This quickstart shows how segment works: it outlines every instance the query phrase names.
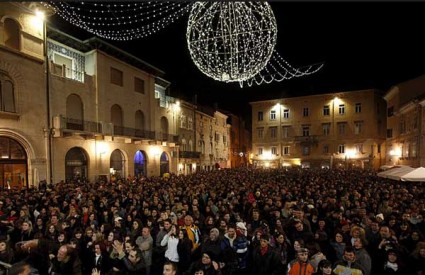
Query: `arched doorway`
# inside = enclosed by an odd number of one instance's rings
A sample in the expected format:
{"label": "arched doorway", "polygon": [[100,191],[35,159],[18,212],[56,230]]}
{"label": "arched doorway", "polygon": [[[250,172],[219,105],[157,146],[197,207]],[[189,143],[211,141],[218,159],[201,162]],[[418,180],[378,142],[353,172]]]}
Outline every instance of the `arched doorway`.
{"label": "arched doorway", "polygon": [[137,151],[134,157],[134,174],[136,177],[143,176],[147,176],[147,164],[146,153],[140,150],[138,151]]}
{"label": "arched doorway", "polygon": [[26,153],[24,149],[18,142],[13,139],[6,137],[0,137],[0,187],[4,189],[28,187],[28,180],[27,157]]}
{"label": "arched doorway", "polygon": [[161,155],[160,160],[160,176],[161,176],[165,173],[169,173],[169,160],[168,156],[164,151]]}
{"label": "arched doorway", "polygon": [[65,157],[65,178],[68,180],[74,180],[82,178],[87,178],[88,173],[88,169],[87,156],[85,152],[82,148],[76,147],[70,149],[67,153]]}
{"label": "arched doorway", "polygon": [[111,177],[113,176],[118,179],[124,176],[124,170],[125,166],[124,165],[125,159],[123,153],[118,149],[117,149],[112,152],[110,159]]}

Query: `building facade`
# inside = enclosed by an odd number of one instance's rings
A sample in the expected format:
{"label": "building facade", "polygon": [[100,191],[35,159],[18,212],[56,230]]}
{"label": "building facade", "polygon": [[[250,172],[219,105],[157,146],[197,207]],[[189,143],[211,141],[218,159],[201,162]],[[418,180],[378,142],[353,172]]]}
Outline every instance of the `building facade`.
{"label": "building facade", "polygon": [[[98,38],[92,38],[82,41],[47,24],[36,14],[45,7],[32,2],[12,3],[0,3],[0,152],[0,188],[24,187],[37,186],[42,179],[50,183],[85,177],[91,180],[108,180],[132,176],[156,176],[171,173],[189,174],[201,169],[213,169],[216,163],[223,168],[228,164],[228,130],[225,115],[215,111],[210,115],[198,110],[196,105],[185,102],[180,105],[179,100],[167,95],[170,83],[162,78],[165,72]],[[199,142],[203,136],[212,133],[219,137],[206,147]],[[207,117],[207,126],[196,129],[196,118]],[[201,151],[212,153],[207,158]]]}
{"label": "building facade", "polygon": [[251,160],[254,167],[276,168],[286,166],[299,165],[305,168],[312,167],[347,167],[378,168],[385,163],[385,133],[386,126],[385,115],[386,105],[379,91],[373,90],[356,91],[278,99],[265,101],[251,102],[252,110],[252,153]]}
{"label": "building facade", "polygon": [[247,167],[249,164],[249,156],[251,152],[251,136],[245,126],[245,122],[242,118],[230,113],[225,113],[228,117],[228,123],[230,126],[230,147],[229,151],[230,157],[230,165],[232,168],[239,167]]}
{"label": "building facade", "polygon": [[387,102],[387,124],[386,165],[406,165],[414,167],[425,166],[425,151],[421,148],[425,148],[424,131],[425,114],[424,110],[425,102],[425,75],[396,85],[387,92],[384,98]]}

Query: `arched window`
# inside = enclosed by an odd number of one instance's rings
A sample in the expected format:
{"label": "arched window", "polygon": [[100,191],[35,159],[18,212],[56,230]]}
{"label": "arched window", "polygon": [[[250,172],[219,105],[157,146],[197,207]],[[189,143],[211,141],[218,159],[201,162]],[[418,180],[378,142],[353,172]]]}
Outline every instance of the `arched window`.
{"label": "arched window", "polygon": [[5,74],[1,72],[0,73],[0,111],[7,112],[11,112],[16,113],[15,102],[14,85],[11,79]]}
{"label": "arched window", "polygon": [[19,25],[15,20],[8,18],[4,20],[4,42],[7,47],[12,48],[18,50],[20,50],[20,29]]}

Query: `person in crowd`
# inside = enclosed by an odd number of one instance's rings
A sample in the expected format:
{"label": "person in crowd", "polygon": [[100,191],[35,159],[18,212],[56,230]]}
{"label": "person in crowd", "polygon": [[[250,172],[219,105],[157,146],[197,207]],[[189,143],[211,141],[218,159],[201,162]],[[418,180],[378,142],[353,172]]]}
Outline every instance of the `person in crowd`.
{"label": "person in crowd", "polygon": [[200,272],[198,271],[202,271],[201,275],[202,274],[209,275],[222,275],[219,264],[217,263],[213,257],[213,253],[203,252],[201,255],[201,259],[194,262],[191,265],[187,271],[182,274],[187,275],[191,275]]}
{"label": "person in crowd", "polygon": [[219,259],[221,254],[221,245],[222,239],[220,236],[219,230],[216,228],[211,228],[210,232],[208,234],[208,239],[205,239],[202,244],[201,248],[201,252],[209,251],[213,253],[216,259]]}
{"label": "person in crowd", "polygon": [[363,267],[359,265],[356,261],[356,257],[354,249],[350,246],[346,246],[344,250],[344,254],[342,260],[336,262],[335,265],[333,272],[338,275],[350,274],[357,275],[361,275],[365,274],[364,271]]}
{"label": "person in crowd", "polygon": [[146,273],[147,275],[151,274],[150,270],[151,270],[152,261],[153,247],[153,239],[150,232],[150,228],[146,226],[142,228],[142,235],[140,236],[136,239],[136,243],[139,248],[142,252]]}
{"label": "person in crowd", "polygon": [[220,245],[222,261],[224,262],[223,272],[227,274],[243,274],[247,266],[248,248],[248,240],[242,232],[237,230],[236,225],[232,224],[229,224],[227,232],[222,240]]}
{"label": "person in crowd", "polygon": [[398,275],[407,274],[407,270],[404,264],[401,260],[398,254],[399,254],[396,250],[392,249],[391,249],[387,251],[387,258],[381,270],[380,274],[391,275]]}
{"label": "person in crowd", "polygon": [[0,236],[0,274],[6,274],[6,270],[7,270],[6,266],[13,263],[13,258],[14,256],[13,249],[11,248],[6,236],[2,235],[4,236]]}
{"label": "person in crowd", "polygon": [[309,250],[306,248],[301,248],[301,249],[297,251],[297,258],[289,263],[288,266],[288,275],[296,275],[300,274],[311,275],[315,273],[314,266],[310,263],[309,258]]}
{"label": "person in crowd", "polygon": [[280,265],[279,269],[281,274],[286,274],[287,272],[288,258],[288,251],[290,250],[291,244],[289,240],[287,239],[286,235],[283,230],[282,232],[275,233],[275,241],[276,239],[275,245],[275,249],[279,256],[281,265]]}
{"label": "person in crowd", "polygon": [[168,261],[164,263],[163,268],[163,275],[176,275],[177,273],[177,266],[174,262],[170,262]]}
{"label": "person in crowd", "polygon": [[192,242],[192,253],[194,253],[199,247],[201,243],[201,234],[199,228],[195,225],[194,225],[192,216],[188,215],[187,214],[184,218],[184,226],[181,227],[182,230],[186,230],[187,234],[189,238]]}
{"label": "person in crowd", "polygon": [[179,241],[179,239],[177,233],[177,229],[176,225],[172,225],[170,230],[162,239],[161,243],[161,247],[166,247],[165,255],[165,259],[170,262],[178,263],[179,261],[179,254],[177,249]]}
{"label": "person in crowd", "polygon": [[279,255],[275,252],[273,248],[269,244],[270,238],[268,234],[261,235],[260,246],[256,248],[253,252],[251,267],[253,274],[262,275],[272,275],[276,274],[277,275],[279,271],[280,261]]}
{"label": "person in crowd", "polygon": [[356,256],[357,262],[363,267],[364,273],[366,275],[370,275],[371,273],[372,263],[371,258],[365,247],[367,247],[367,240],[363,237],[359,237],[361,238],[356,238],[354,241],[354,248]]}
{"label": "person in crowd", "polygon": [[320,261],[318,266],[318,270],[316,274],[317,275],[331,275],[335,274],[332,269],[332,262],[326,259],[323,259],[325,260]]}
{"label": "person in crowd", "polygon": [[131,275],[133,274],[135,275],[140,274],[145,275],[146,273],[146,266],[144,262],[142,251],[137,247],[134,247],[134,249],[130,249],[127,254],[124,251],[124,247],[120,242],[114,241],[114,242],[113,246],[116,251],[118,255],[118,259],[121,261],[122,265],[120,271],[124,270],[125,274]]}

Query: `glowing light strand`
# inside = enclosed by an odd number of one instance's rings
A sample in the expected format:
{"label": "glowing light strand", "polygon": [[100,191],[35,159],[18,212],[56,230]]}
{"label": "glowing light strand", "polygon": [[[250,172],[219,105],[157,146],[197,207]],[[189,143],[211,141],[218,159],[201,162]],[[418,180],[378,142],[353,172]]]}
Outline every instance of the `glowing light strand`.
{"label": "glowing light strand", "polygon": [[291,66],[288,62],[281,57],[277,51],[274,51],[273,55],[266,67],[253,77],[245,81],[239,81],[241,88],[245,85],[249,86],[265,84],[269,84],[274,81],[279,82],[290,79],[296,77],[300,77],[310,75],[315,73],[324,67],[324,63],[317,63],[306,66],[299,68],[295,68]]}
{"label": "glowing light strand", "polygon": [[132,3],[131,5],[123,4],[108,4],[88,2],[79,3],[75,2],[49,2],[50,6],[55,9],[58,15],[75,26],[82,28],[100,37],[112,40],[131,40],[146,37],[155,33],[171,24],[185,15],[189,12],[190,6],[194,3],[188,2],[150,2]]}
{"label": "glowing light strand", "polygon": [[[274,16],[268,4],[246,2],[241,6],[215,3],[216,8],[218,4],[223,15],[217,17],[212,4],[206,13],[208,19],[199,25],[206,29],[204,33],[198,36],[198,42],[204,40],[202,47],[198,50],[204,55],[197,64],[197,67],[202,62],[206,64],[201,71],[211,72],[217,69],[222,70],[227,67],[227,71],[222,71],[218,77],[222,81],[229,81],[230,75],[254,68],[258,68],[256,55],[251,53],[258,53],[258,57],[264,57],[265,50],[263,43],[274,43],[273,37],[269,36],[265,39],[261,38],[262,31],[258,31],[258,27],[264,31],[277,33],[277,28],[270,28],[275,22],[270,23],[266,20],[257,20],[260,18]],[[116,3],[82,2],[55,2],[43,3],[54,9],[59,16],[71,23],[100,37],[112,40],[129,40],[142,38],[153,34],[166,27],[187,14],[195,3],[191,2],[165,2],[160,1]],[[315,73],[323,67],[322,63],[297,68],[293,67],[274,50],[265,66],[250,78],[244,77],[238,80],[241,86],[246,85],[250,86],[270,83],[274,81],[278,82]],[[199,17],[201,12],[205,12],[202,7],[195,13],[194,17]],[[214,37],[221,37],[221,40],[206,38],[205,34]],[[235,38],[234,30],[240,29]],[[199,3],[199,5],[206,5],[209,3]],[[253,40],[250,44],[245,42]]]}

